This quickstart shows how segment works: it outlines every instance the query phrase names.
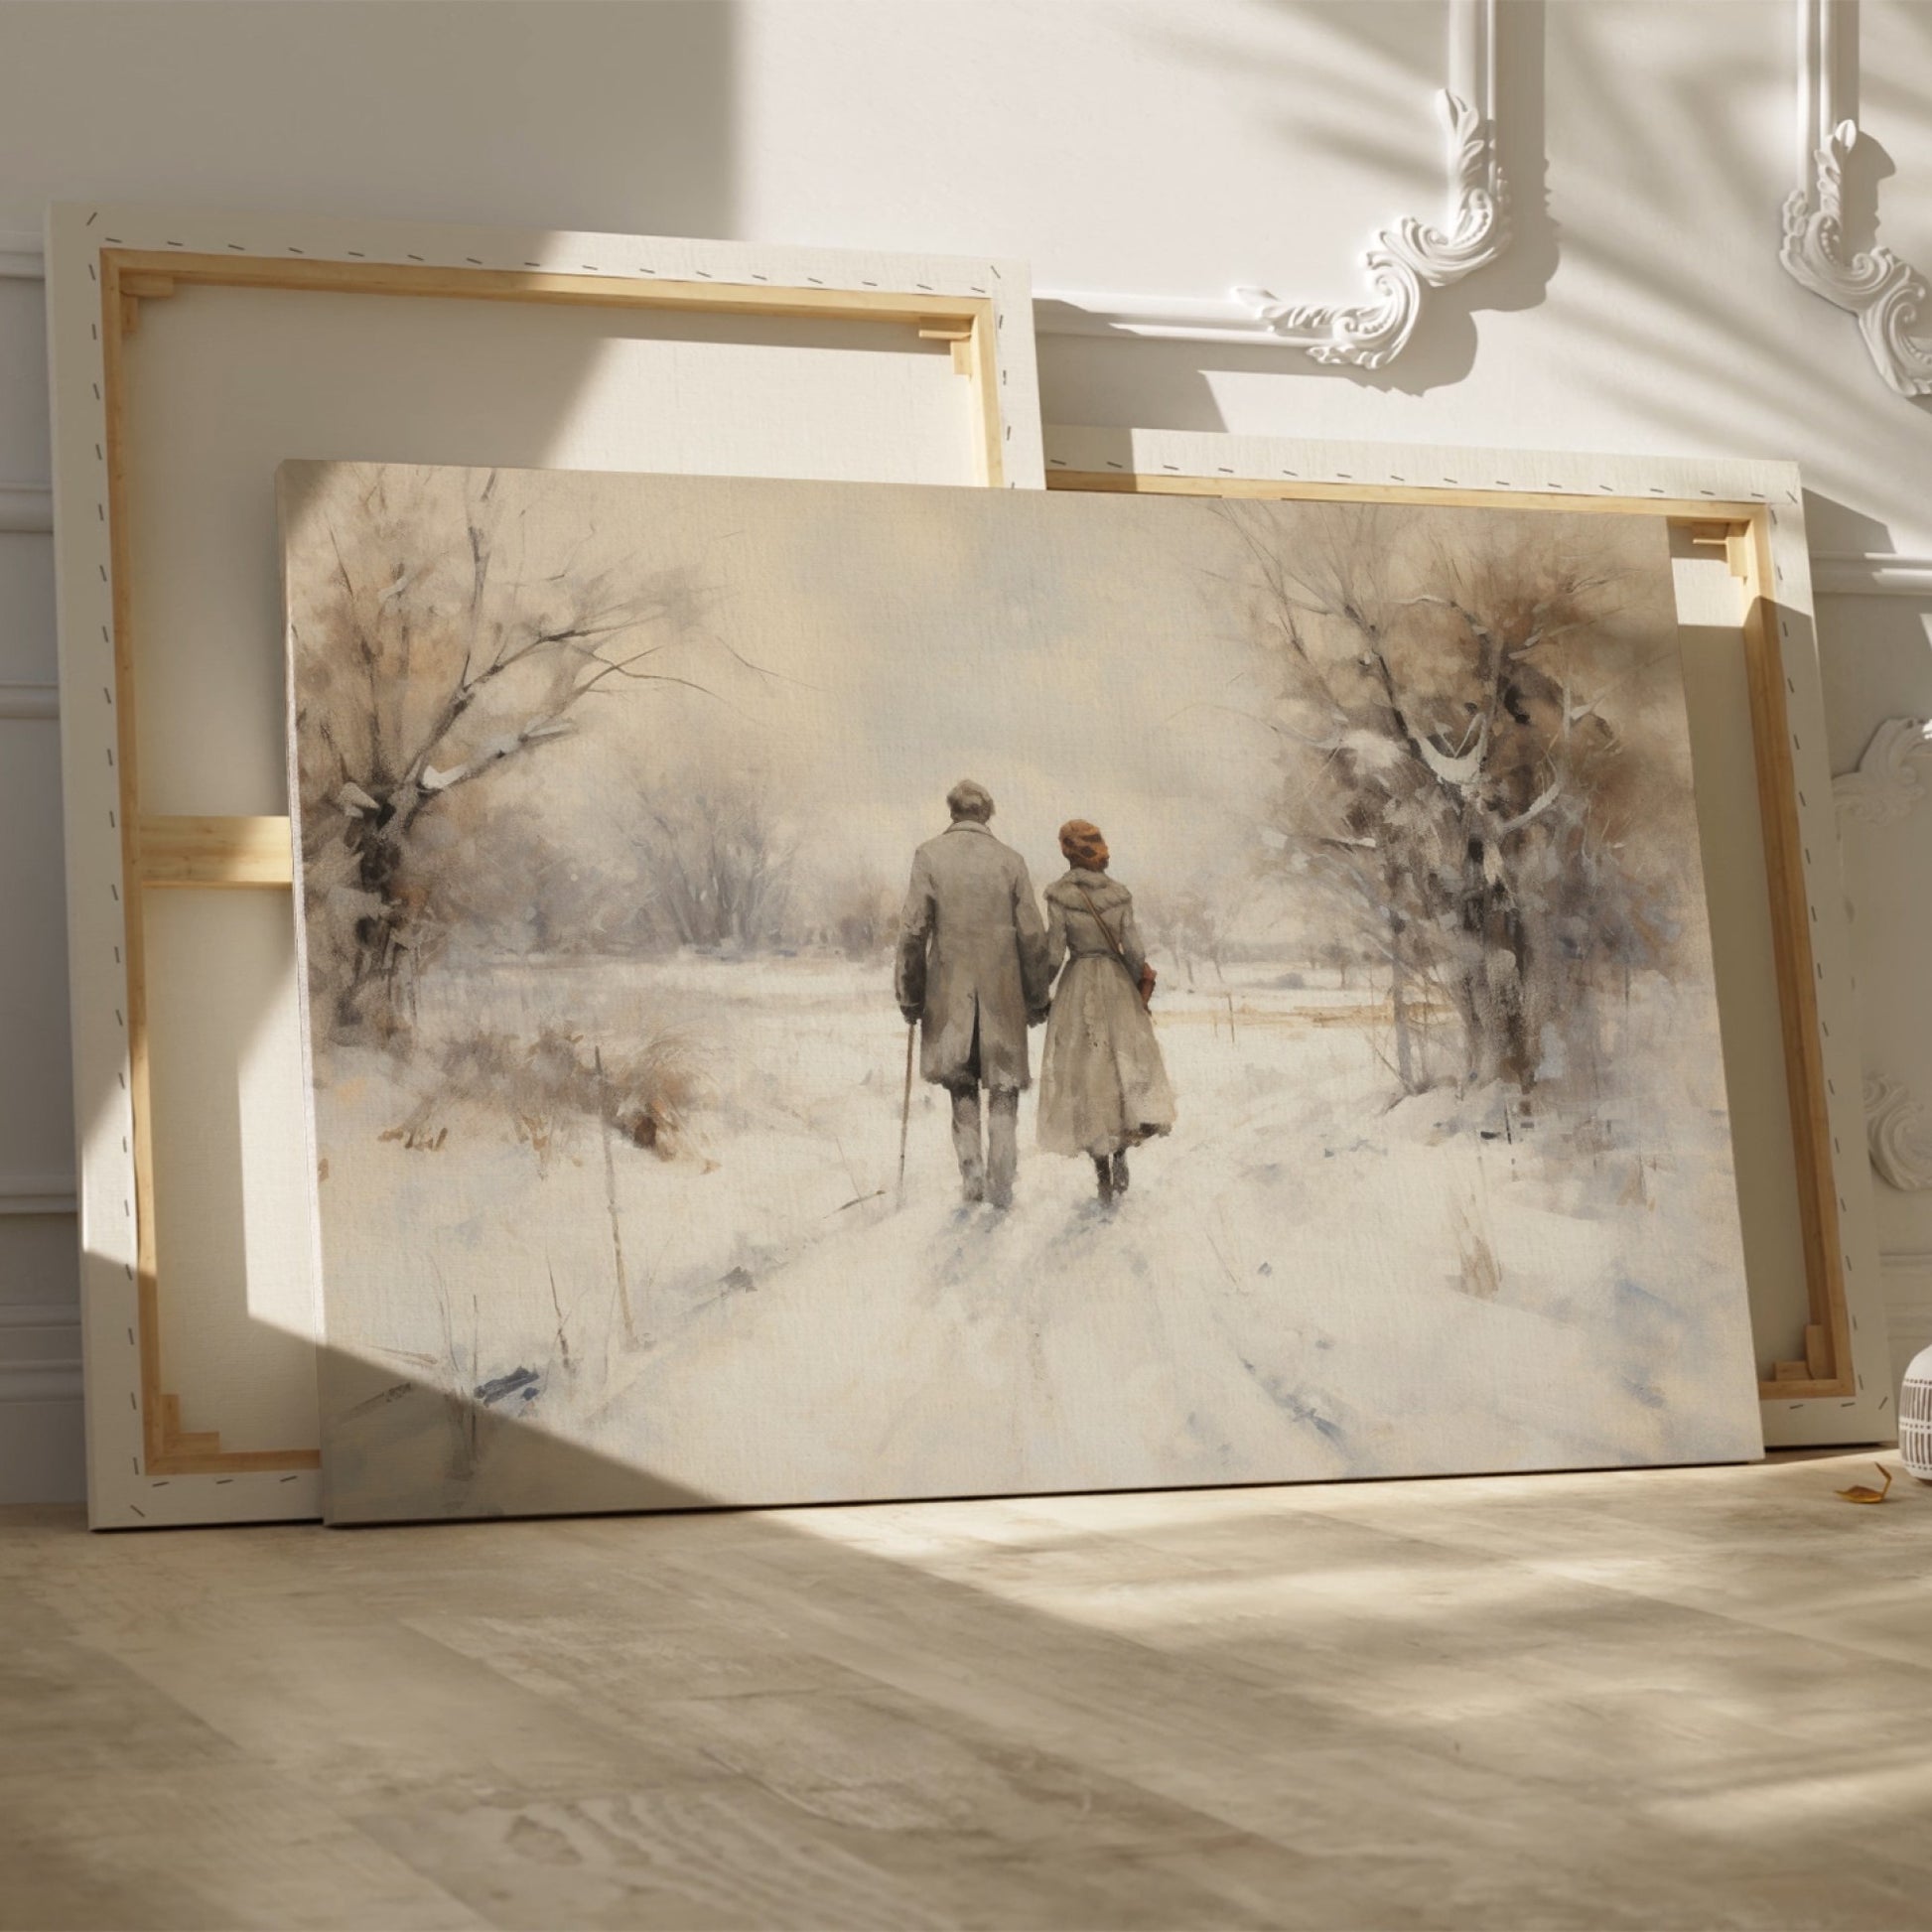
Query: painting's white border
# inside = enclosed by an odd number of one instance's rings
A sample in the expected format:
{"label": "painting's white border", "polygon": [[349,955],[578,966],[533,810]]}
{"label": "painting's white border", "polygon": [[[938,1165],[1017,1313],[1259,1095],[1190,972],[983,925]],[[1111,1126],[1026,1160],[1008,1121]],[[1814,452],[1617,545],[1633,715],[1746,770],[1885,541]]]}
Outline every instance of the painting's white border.
{"label": "painting's white border", "polygon": [[1236,286],[1225,297],[1189,298],[1042,290],[1036,305],[1036,326],[1041,332],[1272,345],[1297,349],[1318,363],[1378,369],[1397,358],[1412,340],[1432,294],[1498,260],[1511,240],[1508,188],[1499,160],[1496,126],[1496,36],[1498,0],[1449,0],[1449,84],[1435,98],[1448,140],[1447,209],[1441,227],[1407,215],[1375,235],[1360,258],[1375,296],[1354,304],[1281,300],[1264,287]]}
{"label": "painting's white border", "polygon": [[865,291],[877,288],[984,297],[992,302],[1007,485],[1038,486],[1043,480],[1028,275],[1023,264],[966,258],[769,247],[722,242],[73,204],[50,210],[45,255],[48,282],[63,781],[66,833],[90,1518],[97,1527],[303,1518],[320,1514],[317,1472],[152,1477],[143,1471],[120,843],[116,760],[114,639],[107,501],[98,255],[104,246],[161,252],[546,271],[581,276]]}
{"label": "painting's white border", "polygon": [[1861,135],[1855,110],[1858,62],[1858,0],[1796,0],[1798,45],[1798,186],[1784,204],[1780,261],[1802,286],[1855,316],[1875,369],[1891,389],[1908,398],[1932,393],[1932,338],[1920,332],[1932,313],[1926,276],[1889,249],[1849,250],[1846,241],[1846,166]]}
{"label": "painting's white border", "polygon": [[1797,803],[1816,969],[1824,1065],[1857,1394],[1761,1404],[1767,1443],[1772,1447],[1879,1440],[1890,1435],[1892,1381],[1862,1099],[1858,1021],[1843,888],[1799,473],[1794,465],[1756,461],[1478,451],[1427,446],[1319,443],[1195,432],[1047,427],[1047,471],[1277,480],[1522,493],[1765,503],[1778,608]]}

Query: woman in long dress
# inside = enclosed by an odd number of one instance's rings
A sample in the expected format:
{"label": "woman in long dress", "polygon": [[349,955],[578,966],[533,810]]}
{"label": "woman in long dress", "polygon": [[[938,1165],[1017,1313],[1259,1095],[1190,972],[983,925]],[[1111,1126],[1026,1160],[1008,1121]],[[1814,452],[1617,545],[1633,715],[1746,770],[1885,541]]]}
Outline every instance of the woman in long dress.
{"label": "woman in long dress", "polygon": [[1073,819],[1060,829],[1059,841],[1070,870],[1046,889],[1048,979],[1057,975],[1044,1035],[1036,1135],[1041,1150],[1093,1159],[1100,1201],[1110,1203],[1129,1186],[1127,1149],[1171,1130],[1175,1114],[1173,1097],[1148,1010],[1154,976],[1139,932],[1131,892],[1106,874],[1110,856],[1103,834],[1089,821]]}

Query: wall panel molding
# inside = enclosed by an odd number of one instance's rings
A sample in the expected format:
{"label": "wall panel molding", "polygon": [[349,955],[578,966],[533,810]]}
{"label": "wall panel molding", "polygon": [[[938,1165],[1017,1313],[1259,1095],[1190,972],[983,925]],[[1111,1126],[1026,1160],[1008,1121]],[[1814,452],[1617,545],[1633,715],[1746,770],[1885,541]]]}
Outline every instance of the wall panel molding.
{"label": "wall panel molding", "polygon": [[80,1314],[76,1303],[59,1304],[0,1304],[0,1404],[21,1403],[77,1402],[81,1395]]}
{"label": "wall panel molding", "polygon": [[[33,1296],[31,1301],[0,1300],[0,1503],[71,1503],[83,1494],[81,1326],[77,1300],[51,1300],[68,1289],[67,1270],[48,1243],[73,1240],[76,1184],[70,1173],[0,1173],[0,1296]],[[0,471],[0,543],[23,537],[45,541],[54,527],[49,483]],[[52,683],[0,681],[0,763],[16,756],[27,743],[10,729],[17,720],[48,726],[58,719],[58,691]],[[40,235],[0,233],[0,282],[38,282],[44,275]],[[6,1023],[17,1035],[45,1029],[52,1017],[31,1001],[13,1000]],[[33,1106],[28,1094],[0,1093],[0,1105]],[[7,612],[10,629],[17,632],[24,617],[16,603]],[[46,911],[60,924],[59,898]],[[24,663],[11,677],[33,679]],[[16,362],[15,374],[25,376],[30,364]]]}
{"label": "wall panel molding", "polygon": [[[1856,768],[1834,778],[1833,793],[1841,825],[1885,826],[1905,820],[1928,795],[1921,771],[1932,763],[1932,724],[1917,718],[1892,718],[1881,723],[1873,733]],[[1932,1115],[1900,1079],[1866,1070],[1862,1089],[1868,1153],[1874,1171],[1889,1186],[1908,1193],[1932,1189]],[[1867,1015],[1867,1039],[1873,1032]]]}
{"label": "wall panel molding", "polygon": [[[25,1404],[39,1405],[54,1402],[79,1403],[81,1396],[80,1363],[77,1352],[71,1362],[7,1361],[0,1357],[0,1405]],[[0,1502],[11,1499],[0,1493]]]}
{"label": "wall panel molding", "polygon": [[[1434,294],[1502,257],[1511,239],[1508,187],[1499,158],[1496,130],[1496,29],[1500,0],[1449,0],[1446,84],[1434,98],[1446,137],[1446,208],[1439,224],[1405,214],[1371,236],[1360,258],[1372,294],[1354,303],[1284,300],[1265,288],[1241,284],[1222,294],[1201,297],[1036,290],[1034,321],[1039,333],[1249,344],[1297,350],[1317,363],[1377,369],[1391,362],[1408,346]],[[40,237],[22,232],[0,232],[0,277],[40,278],[45,272]]]}
{"label": "wall panel molding", "polygon": [[53,530],[52,490],[48,483],[0,483],[0,532],[46,534]]}
{"label": "wall panel molding", "polygon": [[1932,556],[1885,552],[1824,552],[1813,557],[1813,587],[1815,595],[1907,597],[1932,600]]}
{"label": "wall panel molding", "polygon": [[44,278],[44,250],[42,236],[33,232],[0,230],[0,279],[40,280]]}
{"label": "wall panel molding", "polygon": [[77,1330],[80,1318],[77,1302],[35,1304],[0,1303],[0,1333],[23,1328],[50,1327],[70,1327]]}
{"label": "wall panel molding", "polygon": [[1852,247],[1846,230],[1877,225],[1877,192],[1873,185],[1858,207],[1849,207],[1848,168],[1860,139],[1857,105],[1859,0],[1797,0],[1799,148],[1798,186],[1784,204],[1780,260],[1799,285],[1855,316],[1874,368],[1890,388],[1906,398],[1932,394],[1932,337],[1923,332],[1932,310],[1926,275],[1886,247]]}
{"label": "wall panel molding", "polygon": [[35,1215],[51,1216],[71,1215],[77,1211],[76,1181],[72,1174],[0,1173],[0,1217]]}
{"label": "wall panel molding", "polygon": [[53,684],[0,682],[0,720],[54,720],[58,718],[58,687]]}
{"label": "wall panel molding", "polygon": [[1447,138],[1447,208],[1440,226],[1406,215],[1372,237],[1361,258],[1374,295],[1358,303],[1287,302],[1262,287],[1236,286],[1224,296],[1202,298],[1043,290],[1035,298],[1035,327],[1042,333],[1247,344],[1297,349],[1316,363],[1378,369],[1395,359],[1408,346],[1435,291],[1451,285],[1502,256],[1511,239],[1508,186],[1499,159],[1496,129],[1496,31],[1499,0],[1449,0],[1448,84],[1435,97]]}

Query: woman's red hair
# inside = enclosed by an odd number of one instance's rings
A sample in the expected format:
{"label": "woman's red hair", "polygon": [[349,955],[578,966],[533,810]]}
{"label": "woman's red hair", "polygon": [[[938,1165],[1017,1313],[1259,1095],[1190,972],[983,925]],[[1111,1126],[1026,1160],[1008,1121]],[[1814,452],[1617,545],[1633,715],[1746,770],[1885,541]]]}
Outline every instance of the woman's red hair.
{"label": "woman's red hair", "polygon": [[1099,828],[1089,821],[1077,818],[1068,821],[1060,828],[1058,836],[1062,853],[1072,867],[1105,872],[1110,856],[1108,846]]}

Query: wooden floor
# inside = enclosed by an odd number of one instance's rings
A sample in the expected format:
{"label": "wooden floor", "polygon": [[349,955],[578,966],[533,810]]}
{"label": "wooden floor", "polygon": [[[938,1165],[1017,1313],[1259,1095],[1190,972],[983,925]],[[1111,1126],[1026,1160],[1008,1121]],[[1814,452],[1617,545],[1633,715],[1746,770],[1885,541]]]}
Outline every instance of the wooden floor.
{"label": "wooden floor", "polygon": [[342,1532],[290,1527],[88,1537],[71,1511],[0,1510],[0,1923],[10,1927],[1932,1927],[1932,1490],[1904,1478],[1882,1509],[1850,1507],[1831,1492],[1871,1472],[1869,1455],[1756,1467]]}

